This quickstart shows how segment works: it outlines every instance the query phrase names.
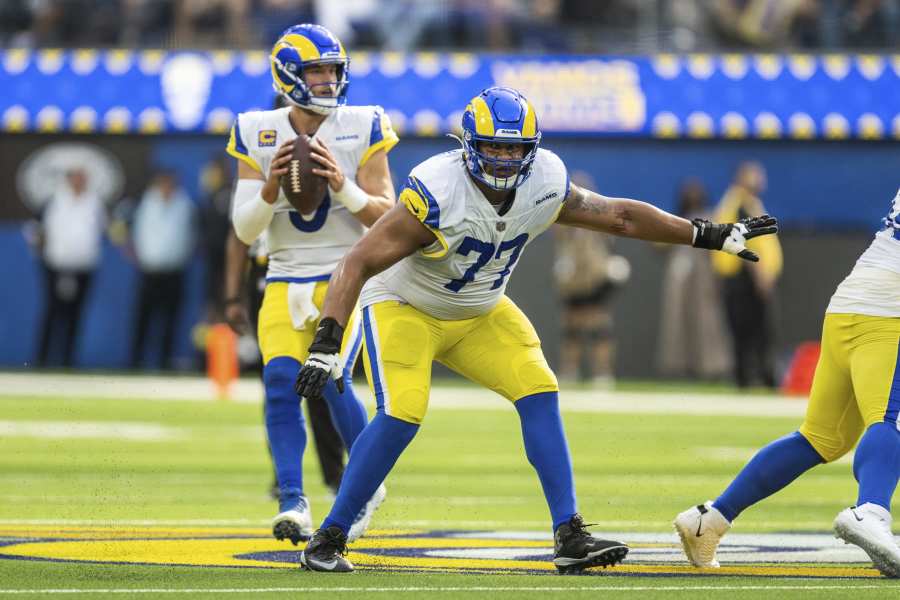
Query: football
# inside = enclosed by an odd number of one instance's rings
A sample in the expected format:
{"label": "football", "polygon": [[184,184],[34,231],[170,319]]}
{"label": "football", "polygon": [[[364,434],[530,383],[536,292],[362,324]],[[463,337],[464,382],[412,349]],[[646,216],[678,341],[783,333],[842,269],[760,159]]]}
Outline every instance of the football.
{"label": "football", "polygon": [[290,162],[288,164],[288,173],[281,178],[281,188],[286,198],[297,211],[304,215],[312,213],[318,208],[324,199],[327,188],[327,179],[312,172],[313,168],[318,168],[319,164],[310,158],[311,149],[310,144],[311,138],[304,134],[299,134],[295,140]]}

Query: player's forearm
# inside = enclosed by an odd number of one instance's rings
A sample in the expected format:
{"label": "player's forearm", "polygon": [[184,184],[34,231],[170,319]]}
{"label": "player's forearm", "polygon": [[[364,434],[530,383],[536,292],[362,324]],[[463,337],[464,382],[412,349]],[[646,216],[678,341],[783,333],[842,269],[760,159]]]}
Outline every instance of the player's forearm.
{"label": "player's forearm", "polygon": [[667,212],[647,203],[629,199],[616,198],[611,200],[611,209],[615,217],[612,233],[622,236],[654,242],[691,245],[693,236],[693,227],[690,221]]}
{"label": "player's forearm", "polygon": [[366,226],[370,227],[393,206],[394,202],[393,198],[369,194],[367,203],[360,211],[354,214],[357,219]]}
{"label": "player's forearm", "polygon": [[224,284],[224,293],[225,299],[230,299],[239,298],[242,290],[245,270],[249,247],[238,239],[234,232],[230,232],[226,242]]}
{"label": "player's forearm", "polygon": [[610,198],[573,186],[558,219],[558,223],[585,228],[620,236],[656,242],[678,244],[691,244],[693,235],[693,226],[689,221],[661,210],[645,202],[622,198]]}
{"label": "player's forearm", "polygon": [[239,240],[248,245],[252,244],[256,239],[270,224],[274,214],[274,206],[262,197],[264,182],[260,180],[239,179],[236,184],[233,199],[232,219],[235,232]]}
{"label": "player's forearm", "polygon": [[354,256],[355,250],[351,250],[338,265],[329,282],[329,286],[322,310],[322,318],[330,317],[336,320],[342,327],[346,326],[357,302],[363,286],[371,275],[367,275],[366,268],[358,255]]}

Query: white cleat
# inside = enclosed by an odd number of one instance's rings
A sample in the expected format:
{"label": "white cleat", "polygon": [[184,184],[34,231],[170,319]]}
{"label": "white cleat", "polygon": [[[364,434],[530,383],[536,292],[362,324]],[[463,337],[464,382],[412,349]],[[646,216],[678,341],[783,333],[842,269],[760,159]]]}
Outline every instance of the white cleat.
{"label": "white cleat", "polygon": [[306,496],[300,496],[295,506],[278,514],[273,520],[272,525],[273,536],[279,540],[289,539],[295,546],[311,538],[314,532],[311,511]]}
{"label": "white cleat", "polygon": [[845,509],[838,514],[834,521],[835,536],[847,543],[856,545],[866,552],[875,566],[884,576],[892,578],[900,577],[900,550],[891,530],[892,518],[890,512],[878,505],[871,503],[866,503],[860,506]]}
{"label": "white cleat", "polygon": [[673,524],[681,540],[683,549],[692,566],[704,568],[716,568],[720,566],[716,558],[716,552],[722,538],[732,526],[727,519],[713,506],[710,500],[704,504],[695,506],[679,514]]}
{"label": "white cleat", "polygon": [[357,516],[350,528],[348,532],[347,539],[348,543],[356,540],[362,536],[366,531],[375,512],[386,497],[386,486],[382,483]]}

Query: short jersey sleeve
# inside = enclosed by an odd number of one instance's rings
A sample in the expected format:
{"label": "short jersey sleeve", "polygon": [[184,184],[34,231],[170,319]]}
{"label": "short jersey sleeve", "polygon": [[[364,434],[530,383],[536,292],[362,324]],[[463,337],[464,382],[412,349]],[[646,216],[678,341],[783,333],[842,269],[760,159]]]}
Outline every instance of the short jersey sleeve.
{"label": "short jersey sleeve", "polygon": [[382,149],[387,153],[399,142],[399,138],[393,128],[390,119],[385,113],[381,106],[374,106],[371,121],[371,126],[368,132],[368,145],[359,163],[360,168],[377,152]]}
{"label": "short jersey sleeve", "polygon": [[571,186],[568,170],[560,157],[548,150],[540,149],[534,167],[535,171],[531,175],[538,184],[534,194],[538,197],[538,203],[545,205],[552,215],[551,223],[556,221],[559,213],[564,205]]}
{"label": "short jersey sleeve", "polygon": [[417,174],[415,168],[408,178],[400,192],[399,200],[416,218],[436,236],[437,242],[422,251],[423,255],[432,258],[441,258],[447,253],[448,247],[441,230],[442,224],[442,213],[440,205],[435,197]]}
{"label": "short jersey sleeve", "polygon": [[228,154],[244,162],[261,174],[265,174],[257,161],[251,155],[247,141],[247,136],[252,134],[253,124],[251,115],[242,112],[235,120],[231,130],[226,150]]}

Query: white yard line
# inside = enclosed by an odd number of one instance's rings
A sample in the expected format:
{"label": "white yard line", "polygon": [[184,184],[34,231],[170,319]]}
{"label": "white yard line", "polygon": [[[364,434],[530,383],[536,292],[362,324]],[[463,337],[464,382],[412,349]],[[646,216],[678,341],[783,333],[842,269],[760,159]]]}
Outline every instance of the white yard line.
{"label": "white yard line", "polygon": [[[766,397],[731,394],[693,394],[684,391],[666,392],[627,392],[579,390],[561,391],[561,406],[567,412],[638,414],[677,414],[730,416],[801,417],[805,412],[806,402],[802,399],[775,395]],[[198,401],[217,401],[215,388],[207,378],[192,376],[175,377],[151,376],[5,373],[0,373],[0,396],[36,396],[62,398],[84,398]],[[470,386],[432,388],[429,404],[430,410],[501,410],[509,408],[509,403],[491,391]],[[230,401],[245,403],[261,403],[262,387],[258,380],[245,378],[235,382],[231,387]],[[363,381],[356,381],[356,390],[372,406],[369,389]]]}
{"label": "white yard line", "polygon": [[372,587],[284,587],[262,588],[193,588],[187,589],[165,588],[132,589],[122,588],[100,589],[0,589],[0,595],[39,594],[148,594],[245,593],[280,593],[287,592],[310,593],[327,593],[331,592],[354,593],[443,592],[533,592],[537,593],[579,591],[613,592],[684,591],[768,591],[772,590],[789,591],[813,590],[854,589],[900,589],[900,586],[864,584],[855,585],[843,582],[830,585],[823,584],[809,585],[719,585],[677,586],[670,585],[660,586],[580,586],[576,587],[554,586],[479,586],[429,587],[425,586],[409,587],[398,586]]}
{"label": "white yard line", "polygon": [[0,437],[24,437],[48,439],[112,439],[146,441],[167,441],[186,436],[186,430],[153,423],[125,422],[116,421],[104,422],[48,421],[5,421],[0,421]]}

